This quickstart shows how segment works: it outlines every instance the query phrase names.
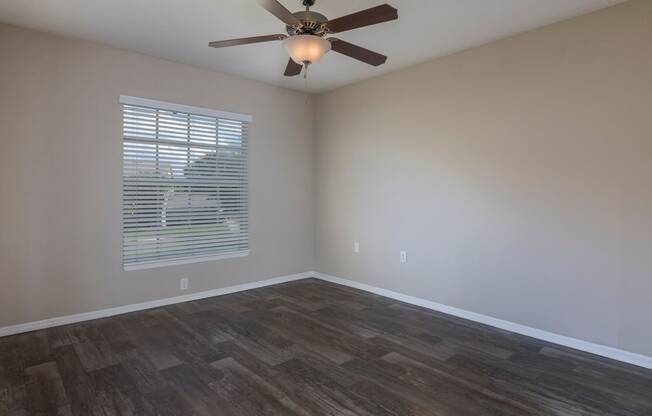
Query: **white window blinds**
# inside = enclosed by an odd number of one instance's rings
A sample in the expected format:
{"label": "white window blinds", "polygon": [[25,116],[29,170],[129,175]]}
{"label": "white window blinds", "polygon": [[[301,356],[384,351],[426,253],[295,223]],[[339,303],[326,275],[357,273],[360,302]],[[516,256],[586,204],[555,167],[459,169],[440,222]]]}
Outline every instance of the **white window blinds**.
{"label": "white window blinds", "polygon": [[247,129],[252,117],[132,97],[120,96],[123,107],[123,267],[128,270],[248,255],[249,246],[247,148]]}

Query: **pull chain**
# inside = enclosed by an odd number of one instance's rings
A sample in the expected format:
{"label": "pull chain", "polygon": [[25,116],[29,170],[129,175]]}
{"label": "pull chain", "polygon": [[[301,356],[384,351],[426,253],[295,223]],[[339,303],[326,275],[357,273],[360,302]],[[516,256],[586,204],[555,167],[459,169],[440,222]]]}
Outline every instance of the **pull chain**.
{"label": "pull chain", "polygon": [[310,103],[309,102],[309,100],[308,93],[309,95],[308,88],[308,71],[310,64],[310,62],[306,61],[304,63],[304,72],[303,76],[304,80],[304,91],[306,95],[306,104]]}
{"label": "pull chain", "polygon": [[305,84],[304,88],[304,92],[306,96],[306,105],[307,107],[310,103],[310,95],[308,89],[308,80],[307,73],[308,69],[308,65],[307,63],[305,67],[304,78],[304,84]]}

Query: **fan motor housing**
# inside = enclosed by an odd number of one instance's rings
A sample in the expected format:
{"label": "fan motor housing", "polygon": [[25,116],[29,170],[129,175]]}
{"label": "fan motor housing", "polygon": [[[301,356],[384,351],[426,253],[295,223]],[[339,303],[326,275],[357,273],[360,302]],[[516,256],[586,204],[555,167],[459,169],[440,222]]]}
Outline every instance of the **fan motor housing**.
{"label": "fan motor housing", "polygon": [[312,11],[300,11],[292,14],[302,22],[302,26],[298,27],[286,25],[287,32],[290,36],[297,35],[308,35],[325,36],[324,23],[328,22],[328,18],[322,14]]}

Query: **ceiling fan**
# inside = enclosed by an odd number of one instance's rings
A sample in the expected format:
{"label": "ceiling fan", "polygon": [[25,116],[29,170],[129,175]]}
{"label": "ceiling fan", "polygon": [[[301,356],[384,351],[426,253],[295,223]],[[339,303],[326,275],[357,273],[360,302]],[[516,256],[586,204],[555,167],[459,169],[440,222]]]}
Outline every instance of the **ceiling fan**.
{"label": "ceiling fan", "polygon": [[378,66],[386,62],[388,57],[334,37],[324,38],[328,35],[398,19],[398,10],[389,5],[385,4],[331,20],[319,13],[310,10],[316,0],[301,0],[306,10],[292,13],[277,0],[258,0],[259,4],[286,24],[287,35],[279,34],[210,42],[209,47],[218,48],[272,41],[284,41],[284,45],[290,56],[284,75],[289,77],[299,75],[303,68],[315,63],[329,51],[332,50],[371,65]]}

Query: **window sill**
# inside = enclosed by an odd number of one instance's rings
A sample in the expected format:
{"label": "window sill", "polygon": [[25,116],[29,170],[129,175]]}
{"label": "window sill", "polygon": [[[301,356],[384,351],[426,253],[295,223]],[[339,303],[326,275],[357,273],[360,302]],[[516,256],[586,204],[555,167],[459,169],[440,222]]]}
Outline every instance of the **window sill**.
{"label": "window sill", "polygon": [[165,261],[157,261],[145,263],[123,265],[124,271],[133,271],[150,269],[181,265],[199,263],[234,258],[246,257],[250,254],[250,250],[243,251],[207,256],[195,257]]}

